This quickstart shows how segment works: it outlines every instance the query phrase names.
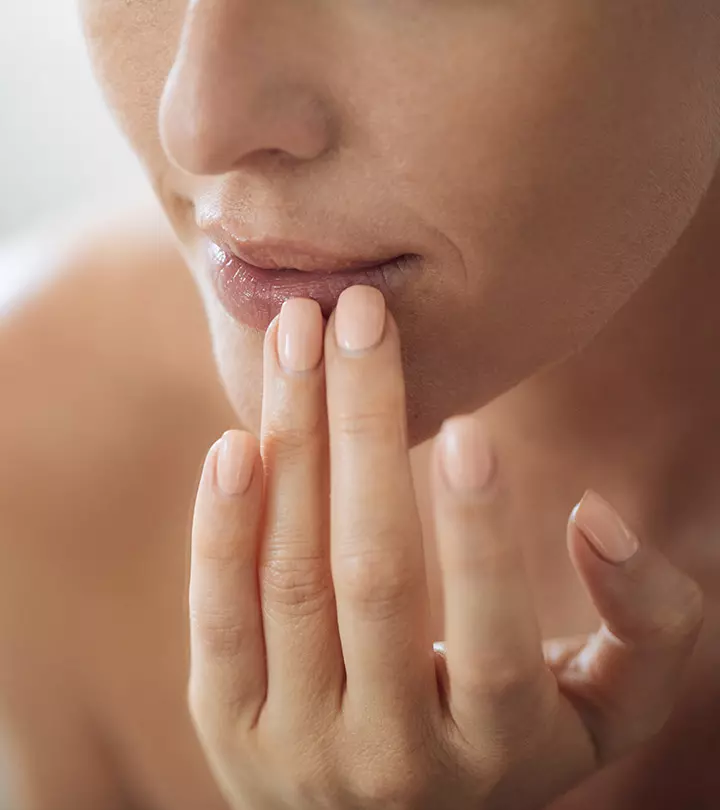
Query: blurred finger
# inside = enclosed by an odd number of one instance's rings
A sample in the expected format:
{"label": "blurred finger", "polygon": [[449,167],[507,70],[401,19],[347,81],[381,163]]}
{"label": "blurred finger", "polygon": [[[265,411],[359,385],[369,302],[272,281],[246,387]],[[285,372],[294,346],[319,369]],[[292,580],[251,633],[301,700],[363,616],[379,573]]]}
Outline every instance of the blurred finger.
{"label": "blurred finger", "polygon": [[[450,710],[457,724],[502,738],[533,725],[534,712],[544,710],[542,696],[552,697],[553,691],[543,659],[541,637],[526,574],[521,546],[514,538],[503,536],[496,517],[503,495],[493,452],[476,416],[453,418],[446,422],[436,442],[434,464],[434,496],[436,532],[445,593],[445,650],[450,687]],[[515,728],[517,718],[522,719],[523,729]]]}

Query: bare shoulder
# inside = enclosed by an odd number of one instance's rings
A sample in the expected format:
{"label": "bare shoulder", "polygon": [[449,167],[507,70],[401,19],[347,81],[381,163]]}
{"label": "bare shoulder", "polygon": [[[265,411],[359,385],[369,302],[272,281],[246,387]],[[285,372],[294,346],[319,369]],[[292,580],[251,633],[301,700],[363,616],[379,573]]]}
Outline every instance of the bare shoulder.
{"label": "bare shoulder", "polygon": [[[182,427],[182,418],[190,418],[199,427],[230,415],[214,370],[204,316],[194,286],[160,216],[149,210],[104,220],[68,234],[41,236],[29,248],[0,250],[0,276],[6,280],[0,303],[0,367],[4,385],[0,409],[0,498],[12,493],[12,503],[2,503],[2,513],[18,512],[18,494],[34,502],[39,492],[48,498],[42,511],[56,518],[70,504],[77,515],[82,491],[118,487],[118,476],[147,453],[154,454],[164,439]],[[198,429],[190,428],[185,439],[191,441]],[[32,515],[23,514],[24,526]]]}
{"label": "bare shoulder", "polygon": [[203,312],[188,273],[159,214],[140,211],[0,249],[0,735],[8,735],[20,792],[28,791],[28,806],[113,808],[123,806],[103,738],[116,719],[143,702],[133,684],[147,664],[142,654],[158,636],[169,651],[156,671],[178,672],[165,687],[182,709],[182,645],[181,602],[184,583],[184,545],[197,475],[207,447],[233,420],[216,376]]}

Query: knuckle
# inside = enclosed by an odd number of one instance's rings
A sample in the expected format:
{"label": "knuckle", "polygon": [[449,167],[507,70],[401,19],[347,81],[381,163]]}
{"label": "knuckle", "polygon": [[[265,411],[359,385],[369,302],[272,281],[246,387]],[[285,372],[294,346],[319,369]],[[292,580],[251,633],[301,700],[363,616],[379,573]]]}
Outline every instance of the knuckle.
{"label": "knuckle", "polygon": [[403,443],[405,436],[405,427],[403,419],[404,409],[394,399],[382,407],[359,409],[355,411],[342,412],[337,415],[336,430],[340,437],[355,441],[359,439],[365,441],[369,440],[378,445],[394,447]]}
{"label": "knuckle", "polygon": [[238,560],[245,561],[243,553],[243,545],[231,531],[215,531],[211,536],[203,538],[202,544],[199,550],[202,560],[217,565],[218,571],[222,571],[226,568],[237,564]]}
{"label": "knuckle", "polygon": [[464,694],[468,696],[482,719],[478,726],[482,729],[481,740],[476,739],[473,732],[464,738],[465,743],[479,744],[488,749],[487,764],[491,773],[502,773],[505,766],[530,753],[539,750],[546,744],[548,730],[553,728],[553,720],[557,712],[557,689],[555,676],[548,672],[527,667],[502,664],[495,668],[490,663],[482,668],[484,673],[481,679],[472,680],[472,675],[463,682],[455,678],[456,683]]}
{"label": "knuckle", "polygon": [[447,770],[456,760],[453,752],[446,748],[430,716],[421,711],[410,718],[388,717],[383,723],[380,731],[367,728],[354,736],[352,748],[346,748],[339,764],[339,775],[346,790],[359,799],[360,807],[388,807],[401,808],[437,806],[436,796],[438,774]]}
{"label": "knuckle", "polygon": [[475,690],[480,697],[489,696],[499,705],[517,705],[518,701],[527,699],[528,693],[533,691],[533,682],[536,677],[536,671],[531,672],[529,667],[525,667],[521,664],[509,664],[505,661],[494,665],[489,665],[481,678],[477,679]]}
{"label": "knuckle", "polygon": [[641,621],[637,637],[641,644],[652,648],[683,646],[695,640],[699,633],[703,623],[704,613],[702,589],[690,579],[684,586],[682,595],[678,596],[673,600],[664,600],[658,609]]}
{"label": "knuckle", "polygon": [[381,762],[379,758],[354,773],[351,778],[351,793],[360,800],[360,805],[366,807],[419,807],[425,798],[426,786],[428,779],[426,769],[418,767],[416,763],[400,756],[387,757]]}
{"label": "knuckle", "polygon": [[696,637],[700,630],[704,619],[704,597],[701,589],[694,581],[688,581],[685,591],[676,608],[665,615],[658,625],[657,634],[669,644],[680,643]]}
{"label": "knuckle", "polygon": [[264,561],[262,574],[264,605],[270,612],[286,617],[301,617],[315,614],[324,608],[332,598],[332,590],[329,571],[321,554],[310,552],[301,555],[296,551],[292,554],[276,555]]}
{"label": "knuckle", "polygon": [[[297,760],[291,772],[289,780],[292,785],[293,801],[293,806],[313,806],[324,798],[334,797],[336,791],[329,770],[328,765],[311,756],[302,755]],[[337,802],[332,801],[331,806]]]}
{"label": "knuckle", "polygon": [[246,642],[246,628],[238,621],[235,611],[211,610],[205,607],[200,607],[193,605],[190,610],[190,622],[205,653],[211,657],[223,659],[235,657],[241,652]]}
{"label": "knuckle", "polygon": [[511,580],[525,571],[525,564],[521,548],[516,544],[511,542],[503,543],[490,543],[481,541],[473,544],[465,544],[461,554],[456,562],[460,568],[459,575],[467,577],[474,577],[479,572],[490,574],[495,577]]}
{"label": "knuckle", "polygon": [[271,428],[267,432],[264,445],[264,455],[267,462],[274,463],[292,464],[297,462],[304,463],[309,452],[316,448],[320,440],[317,422],[310,422],[302,425],[298,424],[294,425]]}
{"label": "knuckle", "polygon": [[[411,590],[408,561],[400,557],[397,553],[374,548],[343,554],[337,562],[335,571],[336,587],[342,591],[343,598],[356,610],[367,618],[381,620],[389,618],[401,611],[408,601]],[[378,542],[378,546],[392,547],[391,540],[396,544],[397,536],[393,531],[389,533],[393,536],[388,538],[388,542]],[[375,536],[379,541],[383,539],[375,531]]]}
{"label": "knuckle", "polygon": [[477,703],[491,708],[492,715],[510,731],[510,718],[522,718],[523,735],[529,728],[541,725],[550,713],[550,699],[554,694],[553,689],[547,690],[547,685],[537,667],[519,662],[511,663],[503,661],[494,664],[490,663],[483,667],[483,675],[469,673],[463,687],[468,694],[472,695]]}

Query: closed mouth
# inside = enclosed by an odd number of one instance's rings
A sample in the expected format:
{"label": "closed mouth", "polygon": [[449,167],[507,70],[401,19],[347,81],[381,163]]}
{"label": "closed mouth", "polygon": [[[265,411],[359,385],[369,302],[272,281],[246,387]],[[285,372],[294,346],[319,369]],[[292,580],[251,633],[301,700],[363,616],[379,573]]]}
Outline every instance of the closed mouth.
{"label": "closed mouth", "polygon": [[356,265],[328,271],[327,266],[314,270],[301,270],[294,267],[268,268],[249,263],[226,246],[211,242],[209,250],[211,273],[215,289],[221,301],[232,316],[246,325],[259,329],[265,329],[279,312],[285,300],[299,297],[312,299],[318,302],[325,317],[329,317],[341,293],[350,286],[368,285],[380,290],[390,305],[395,293],[401,288],[409,273],[417,267],[420,257],[415,254],[402,254],[380,263]]}

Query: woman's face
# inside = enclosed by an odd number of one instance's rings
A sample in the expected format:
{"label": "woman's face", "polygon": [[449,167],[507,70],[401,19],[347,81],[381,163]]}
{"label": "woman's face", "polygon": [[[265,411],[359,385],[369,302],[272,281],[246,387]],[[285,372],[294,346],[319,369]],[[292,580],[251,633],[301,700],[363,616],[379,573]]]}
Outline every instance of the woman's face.
{"label": "woman's face", "polygon": [[[368,272],[369,281],[383,285],[403,336],[411,436],[417,441],[429,435],[451,413],[471,410],[588,341],[667,254],[689,221],[717,168],[720,128],[720,25],[714,0],[190,0],[80,0],[91,53],[109,103],[144,164],[177,233],[205,301],[222,376],[242,423],[258,429],[263,326],[285,296],[308,289],[327,305],[351,276],[343,270],[319,275],[323,261],[278,245],[278,239],[368,262],[410,254],[402,267]],[[235,252],[255,241],[255,262],[307,271],[250,283]]]}

